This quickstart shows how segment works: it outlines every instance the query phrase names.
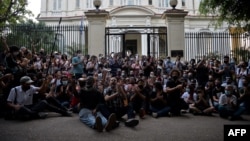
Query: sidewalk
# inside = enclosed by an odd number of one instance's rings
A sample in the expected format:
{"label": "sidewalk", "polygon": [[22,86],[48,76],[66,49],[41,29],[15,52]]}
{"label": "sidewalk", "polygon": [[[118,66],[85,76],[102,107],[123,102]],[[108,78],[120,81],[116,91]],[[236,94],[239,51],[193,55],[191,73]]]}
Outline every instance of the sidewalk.
{"label": "sidewalk", "polygon": [[79,121],[77,113],[72,116],[74,117],[69,117],[51,116],[45,119],[29,121],[17,121],[0,119],[0,141],[100,141],[160,141],[223,141],[223,125],[228,124],[250,124],[250,115],[243,115],[244,120],[238,121],[231,121],[218,117],[218,114],[213,114],[215,115],[211,117],[203,116],[195,116],[189,113],[183,115],[179,117],[165,117],[156,119],[146,115],[146,119],[141,120],[138,126],[134,128],[125,127],[123,123],[120,124],[120,127],[110,132],[106,132],[100,133],[96,131],[91,129]]}

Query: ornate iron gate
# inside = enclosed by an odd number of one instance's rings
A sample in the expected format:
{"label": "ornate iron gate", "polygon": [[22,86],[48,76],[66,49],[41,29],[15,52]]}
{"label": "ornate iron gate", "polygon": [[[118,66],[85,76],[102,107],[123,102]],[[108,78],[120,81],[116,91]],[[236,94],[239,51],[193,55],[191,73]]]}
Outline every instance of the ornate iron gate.
{"label": "ornate iron gate", "polygon": [[168,54],[167,50],[167,27],[106,27],[105,32],[105,54],[106,56],[113,52],[116,53],[120,53],[123,55],[121,56],[126,56],[126,52],[130,52],[134,55],[138,54],[140,55],[144,55],[153,56],[157,58],[160,57],[164,57]]}

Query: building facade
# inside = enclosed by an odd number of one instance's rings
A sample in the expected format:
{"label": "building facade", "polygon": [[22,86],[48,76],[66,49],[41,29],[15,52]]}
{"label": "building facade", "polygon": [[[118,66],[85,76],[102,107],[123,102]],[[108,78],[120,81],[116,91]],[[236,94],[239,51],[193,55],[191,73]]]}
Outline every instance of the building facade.
{"label": "building facade", "polygon": [[[109,15],[106,21],[106,26],[110,35],[105,37],[107,41],[105,47],[108,48],[108,53],[115,52],[120,52],[123,50],[130,51],[134,54],[144,55],[148,55],[150,48],[150,54],[157,57],[162,56],[166,56],[167,52],[167,33],[164,28],[168,27],[166,19],[162,17],[165,10],[172,9],[169,3],[170,0],[103,0],[100,9],[108,11]],[[87,28],[88,24],[88,20],[85,15],[84,12],[95,9],[93,4],[93,0],[41,0],[41,12],[37,19],[49,25],[57,25],[60,17],[62,17],[62,24],[71,25],[75,25],[80,24]],[[207,33],[213,31],[226,32],[228,28],[226,24],[216,29],[211,25],[212,17],[205,17],[200,15],[198,11],[200,0],[178,0],[178,4],[175,9],[181,9],[188,12],[188,14],[185,18],[184,25],[185,32],[196,32]],[[123,47],[125,43],[127,47]]]}

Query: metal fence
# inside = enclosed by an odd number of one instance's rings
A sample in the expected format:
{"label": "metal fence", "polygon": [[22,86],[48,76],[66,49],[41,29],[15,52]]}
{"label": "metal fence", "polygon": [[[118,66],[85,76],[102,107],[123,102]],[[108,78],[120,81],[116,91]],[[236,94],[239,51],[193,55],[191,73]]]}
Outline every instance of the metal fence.
{"label": "metal fence", "polygon": [[185,59],[188,60],[193,59],[191,58],[198,60],[204,57],[209,58],[213,57],[214,58],[218,58],[216,59],[222,60],[225,55],[227,55],[239,61],[239,60],[243,60],[248,61],[250,54],[250,37],[248,33],[241,33],[233,34],[224,32],[220,33],[212,32],[192,32],[188,33],[185,33]]}
{"label": "metal fence", "polygon": [[16,25],[12,26],[8,26],[0,27],[0,30],[1,36],[5,36],[7,40],[8,45],[15,45],[20,47],[23,46],[27,47],[28,49],[32,49],[30,44],[35,44],[35,46],[34,51],[38,52],[42,47],[46,52],[51,53],[49,52],[55,51],[71,55],[77,50],[82,50],[84,54],[85,53],[87,52],[86,37],[87,38],[86,34],[87,28],[80,25],[62,25],[59,27],[56,25],[50,25],[38,26],[30,25],[32,26],[22,25]]}

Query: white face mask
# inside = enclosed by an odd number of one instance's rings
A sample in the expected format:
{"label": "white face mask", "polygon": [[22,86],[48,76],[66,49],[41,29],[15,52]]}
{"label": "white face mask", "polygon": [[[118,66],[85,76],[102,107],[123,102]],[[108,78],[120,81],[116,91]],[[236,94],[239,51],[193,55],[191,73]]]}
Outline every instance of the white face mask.
{"label": "white face mask", "polygon": [[163,75],[163,78],[166,79],[167,79],[167,75]]}
{"label": "white face mask", "polygon": [[63,86],[64,85],[67,85],[68,83],[68,81],[62,81]]}
{"label": "white face mask", "polygon": [[155,92],[156,92],[156,88],[153,88],[152,91]]}

